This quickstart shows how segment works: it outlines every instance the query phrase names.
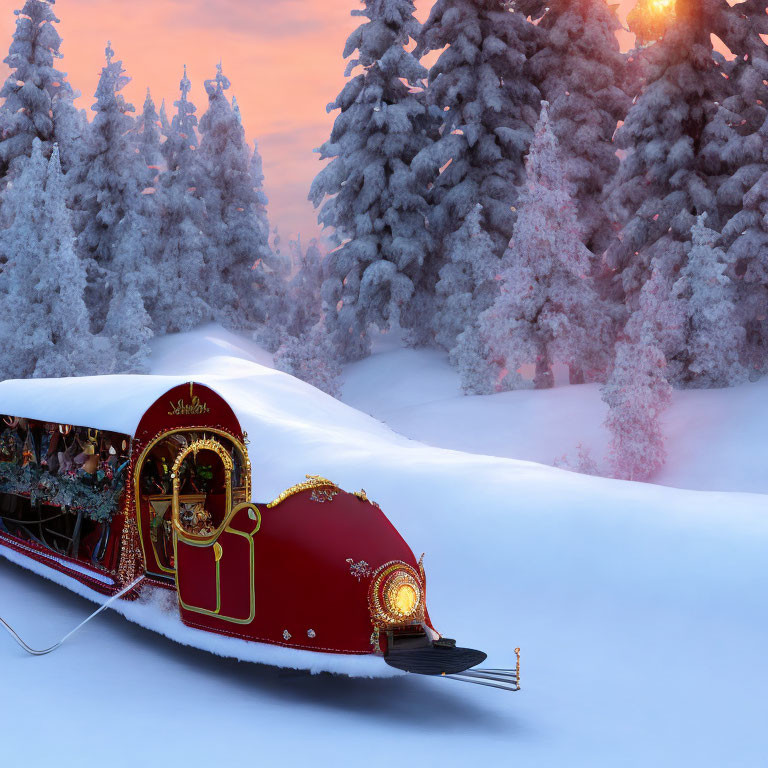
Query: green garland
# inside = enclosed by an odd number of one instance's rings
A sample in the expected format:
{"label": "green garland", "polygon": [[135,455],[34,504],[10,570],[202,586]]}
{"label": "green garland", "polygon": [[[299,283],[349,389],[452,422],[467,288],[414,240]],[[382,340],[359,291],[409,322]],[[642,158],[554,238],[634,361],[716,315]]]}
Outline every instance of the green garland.
{"label": "green garland", "polygon": [[4,493],[29,497],[32,503],[41,502],[63,508],[65,507],[84,512],[87,517],[96,522],[109,522],[118,510],[124,483],[119,481],[115,483],[116,487],[111,487],[100,490],[86,485],[81,479],[68,476],[56,476],[34,465],[21,466],[8,462],[0,462],[0,493]]}

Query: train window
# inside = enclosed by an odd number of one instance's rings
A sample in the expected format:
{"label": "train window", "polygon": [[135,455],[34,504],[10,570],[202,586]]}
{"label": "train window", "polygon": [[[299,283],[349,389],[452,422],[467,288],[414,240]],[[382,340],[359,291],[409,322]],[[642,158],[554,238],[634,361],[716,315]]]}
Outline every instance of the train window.
{"label": "train window", "polygon": [[19,539],[32,542],[60,555],[107,567],[112,564],[105,562],[110,548],[111,525],[107,522],[97,522],[89,518],[82,512],[32,501],[28,497],[5,493],[0,495],[0,530]]}

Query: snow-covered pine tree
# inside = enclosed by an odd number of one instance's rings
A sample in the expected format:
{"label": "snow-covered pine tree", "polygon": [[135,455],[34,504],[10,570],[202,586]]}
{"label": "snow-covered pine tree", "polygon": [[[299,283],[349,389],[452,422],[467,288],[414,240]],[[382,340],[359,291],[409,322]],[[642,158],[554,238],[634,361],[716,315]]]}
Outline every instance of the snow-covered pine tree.
{"label": "snow-covered pine tree", "polygon": [[[287,284],[291,271],[290,258],[283,255],[279,246],[280,238],[276,235],[274,245],[271,241],[271,233],[267,215],[268,199],[264,189],[265,176],[263,169],[263,161],[258,145],[255,140],[249,168],[252,186],[255,196],[254,214],[260,225],[260,249],[251,269],[252,288],[256,289],[255,306],[248,311],[252,321],[261,322],[264,328],[278,330],[284,326],[287,309]],[[252,293],[248,300],[254,303],[254,297]],[[320,290],[321,282],[318,278],[317,289]],[[263,236],[266,246],[261,245]],[[265,262],[264,255],[268,257]]]}
{"label": "snow-covered pine tree", "polygon": [[619,164],[613,139],[619,121],[624,120],[631,105],[628,89],[626,60],[620,49],[616,33],[622,26],[616,14],[616,8],[601,0],[516,0],[515,8],[536,20],[541,34],[540,48],[530,60],[530,70],[543,98],[550,103],[550,119],[567,167],[567,178],[573,186],[585,243],[596,255],[601,255],[616,235],[603,203],[604,190],[616,174]]}
{"label": "snow-covered pine tree", "polygon": [[554,386],[552,367],[555,360],[569,365],[573,382],[583,381],[584,372],[592,379],[600,377],[608,367],[606,353],[611,341],[611,322],[605,307],[597,295],[589,279],[591,254],[582,241],[576,211],[548,114],[548,106],[545,101],[526,164],[528,180],[526,191],[521,195],[520,208],[512,242],[505,257],[500,277],[501,291],[490,309],[481,315],[480,326],[490,351],[490,359],[505,359],[507,371],[505,385],[514,388],[526,385],[519,372],[523,365],[535,364],[534,385],[540,389]]}
{"label": "snow-covered pine tree", "polygon": [[61,57],[60,48],[62,41],[54,25],[59,22],[53,10],[54,0],[26,0],[22,9],[15,11],[17,17],[16,28],[8,55],[4,61],[11,71],[0,92],[2,103],[0,107],[0,184],[4,185],[8,177],[19,173],[24,160],[30,155],[34,138],[41,139],[44,157],[50,157],[54,142],[58,142],[65,171],[69,168],[76,156],[76,145],[83,129],[84,115],[74,107],[73,100],[77,95],[67,81],[66,75],[55,68],[55,61]]}
{"label": "snow-covered pine tree", "polygon": [[448,350],[452,349],[459,334],[475,322],[482,312],[489,308],[495,297],[495,281],[500,269],[500,263],[494,252],[494,242],[483,228],[482,206],[478,203],[467,216],[458,230],[448,236],[444,244],[446,263],[441,271],[436,288],[438,310],[435,317],[435,341]]}
{"label": "snow-covered pine tree", "polygon": [[272,277],[275,266],[269,244],[269,226],[263,190],[252,173],[253,168],[261,169],[261,161],[255,148],[256,159],[251,155],[239,117],[225,94],[231,85],[218,64],[216,78],[205,82],[210,105],[200,121],[201,138],[198,159],[202,173],[200,193],[206,208],[205,228],[206,244],[204,295],[217,317],[231,325],[241,327],[268,322],[268,298],[274,289]]}
{"label": "snow-covered pine tree", "polygon": [[116,361],[115,366],[116,373],[147,373],[149,369],[149,357],[150,353],[149,342],[153,335],[151,318],[146,310],[142,293],[139,288],[137,275],[129,273],[123,276],[113,295],[103,333],[104,337],[110,340]]}
{"label": "snow-covered pine tree", "polygon": [[36,138],[33,142],[32,154],[19,179],[8,191],[22,198],[12,227],[2,236],[12,238],[17,246],[2,273],[2,287],[4,312],[2,335],[4,341],[0,369],[4,378],[59,377],[110,373],[115,362],[107,340],[92,336],[84,299],[85,271],[75,251],[75,241],[57,146],[53,147],[50,162],[45,161],[42,142]]}
{"label": "snow-covered pine tree", "polygon": [[120,92],[130,80],[125,74],[121,62],[113,60],[114,52],[109,43],[106,50],[106,64],[102,70],[96,93],[95,116],[88,130],[86,143],[73,188],[76,232],[81,256],[88,268],[88,283],[86,301],[90,311],[94,330],[100,331],[105,321],[113,288],[121,277],[114,272],[113,263],[118,244],[125,228],[123,224],[127,214],[143,205],[142,194],[152,183],[152,174],[131,138],[134,121],[130,114],[135,108],[126,102]]}
{"label": "snow-covered pine tree", "polygon": [[132,133],[138,151],[152,174],[151,185],[153,187],[159,173],[162,162],[161,141],[161,120],[158,114],[149,89],[148,89],[142,113],[136,120]]}
{"label": "snow-covered pine tree", "polygon": [[320,321],[322,316],[322,308],[321,289],[323,273],[323,257],[316,239],[311,240],[309,246],[304,251],[300,239],[291,243],[294,276],[287,286],[287,318],[283,328],[286,334],[297,337],[308,331]]}
{"label": "snow-covered pine tree", "polygon": [[609,379],[602,389],[602,397],[609,407],[606,425],[611,435],[608,457],[612,476],[622,480],[647,481],[663,466],[666,459],[661,421],[661,417],[671,401],[672,390],[665,378],[666,359],[649,335],[644,334],[637,340],[620,340],[616,346],[614,366]]}
{"label": "snow-covered pine tree", "polygon": [[156,281],[158,288],[155,300],[147,305],[156,335],[189,330],[212,318],[212,313],[204,298],[202,286],[207,276],[204,260],[207,246],[203,228],[205,224],[205,206],[200,197],[202,174],[197,158],[196,107],[189,99],[191,84],[185,67],[180,86],[180,97],[174,104],[177,110],[170,125],[166,124],[166,141],[161,145],[166,168],[159,177],[155,196],[159,214],[157,218]]}
{"label": "snow-covered pine tree", "polygon": [[449,356],[450,363],[456,368],[459,375],[462,389],[466,394],[483,395],[492,394],[511,386],[510,379],[507,375],[506,361],[492,351],[480,327],[480,321],[475,321],[459,334]]}
{"label": "snow-covered pine tree", "polygon": [[681,312],[685,320],[686,341],[685,348],[687,367],[686,384],[699,387],[724,387],[743,382],[748,378],[740,359],[744,353],[745,333],[737,318],[735,304],[736,296],[734,282],[725,274],[728,266],[726,254],[717,245],[719,235],[705,226],[706,215],[701,215],[694,226],[691,245],[686,262],[673,289],[673,297],[681,304]]}
{"label": "snow-covered pine tree", "polygon": [[340,390],[340,380],[341,371],[333,342],[321,320],[313,327],[300,334],[298,337],[288,336],[280,346],[274,356],[275,367],[308,383],[334,397],[338,397]]}
{"label": "snow-covered pine tree", "polygon": [[6,191],[3,206],[13,207],[14,213],[11,226],[0,231],[0,248],[6,261],[0,273],[0,300],[3,310],[0,320],[0,338],[4,339],[0,353],[0,379],[28,378],[33,374],[36,363],[33,350],[19,330],[19,323],[31,313],[36,320],[50,322],[50,318],[37,318],[31,308],[23,306],[31,297],[30,279],[36,263],[40,256],[39,246],[45,199],[46,165],[41,141],[35,137],[28,162],[24,163],[16,180]]}
{"label": "snow-covered pine tree", "polygon": [[[146,167],[146,175],[142,182],[148,185],[135,199],[135,205],[127,211],[119,224],[117,239],[113,247],[113,256],[110,269],[114,276],[113,289],[104,334],[116,339],[118,355],[122,360],[121,369],[129,370],[132,365],[136,372],[144,368],[144,354],[140,340],[146,335],[151,336],[152,323],[147,312],[157,304],[159,292],[165,289],[157,280],[160,244],[159,230],[162,225],[156,189],[163,159],[161,150],[159,118],[148,90],[142,114],[136,121],[129,135],[128,151],[137,154]],[[125,343],[121,347],[117,341],[122,331],[117,314],[127,309],[136,316],[142,318],[146,327],[138,331],[135,340],[126,329]],[[138,292],[141,302],[140,309],[133,292]]]}
{"label": "snow-covered pine tree", "polygon": [[427,144],[427,111],[419,88],[427,72],[406,48],[419,31],[412,0],[363,0],[365,8],[351,13],[367,20],[350,35],[344,50],[344,58],[351,57],[345,74],[349,75],[358,67],[363,70],[349,81],[328,110],[340,110],[329,141],[319,149],[322,160],[332,160],[315,179],[309,197],[320,210],[319,222],[333,231],[337,247],[327,258],[323,296],[326,325],[343,360],[363,358],[369,351],[368,327],[374,325],[383,330],[398,322],[410,327],[409,305],[431,246],[431,237],[425,225],[426,205],[420,186],[410,168],[414,158]]}
{"label": "snow-covered pine tree", "polygon": [[715,116],[718,106],[729,94],[730,84],[725,74],[723,57],[714,52],[711,34],[720,27],[722,15],[729,6],[722,0],[707,0],[689,5],[689,0],[677,0],[677,16],[661,41],[645,49],[647,84],[616,135],[616,144],[627,152],[610,195],[615,218],[622,226],[619,237],[608,250],[608,262],[618,271],[627,305],[636,309],[640,290],[654,268],[659,270],[670,286],[685,258],[685,248],[697,215],[707,212],[714,226],[719,226],[717,192],[724,170],[719,164],[713,165],[706,151],[706,128]]}
{"label": "snow-covered pine tree", "polygon": [[[171,129],[171,123],[168,118],[166,104],[165,99],[162,99],[161,105],[159,113],[159,117],[162,135],[166,136],[170,133]],[[185,74],[186,72],[186,66],[185,68]]]}
{"label": "snow-covered pine tree", "polygon": [[[482,227],[492,239],[496,256],[500,260],[513,233],[518,190],[524,179],[524,156],[528,149],[539,112],[540,95],[530,79],[526,60],[535,52],[538,30],[520,13],[515,12],[507,0],[437,0],[419,36],[418,55],[443,50],[429,72],[427,99],[438,121],[436,140],[428,144],[414,160],[413,169],[429,190],[430,226],[437,243],[447,242],[447,237],[461,228],[466,218],[481,204]],[[431,256],[424,280],[417,288],[418,301],[428,307],[441,269],[450,258],[438,245]],[[432,317],[423,317],[419,321],[434,331],[438,322]],[[436,300],[437,313],[442,310]]]}
{"label": "snow-covered pine tree", "polygon": [[478,203],[465,219],[458,230],[447,237],[444,245],[445,263],[440,272],[440,278],[436,286],[436,310],[434,320],[435,341],[449,351],[451,363],[459,370],[463,389],[468,393],[487,394],[494,392],[500,381],[502,367],[494,361],[488,362],[489,352],[478,332],[478,319],[492,305],[497,294],[497,279],[502,264],[496,255],[493,240],[483,228],[482,206]]}
{"label": "snow-covered pine tree", "polygon": [[768,314],[764,311],[768,303],[768,84],[768,48],[764,41],[768,33],[768,2],[764,0],[748,0],[731,8],[729,24],[721,35],[736,57],[729,65],[729,77],[735,93],[722,103],[715,122],[710,129],[713,139],[710,143],[711,150],[728,167],[728,174],[718,191],[718,201],[721,211],[723,243],[732,267],[730,274],[736,280],[738,312],[747,334],[747,359],[751,369],[762,370],[768,366]]}
{"label": "snow-covered pine tree", "polygon": [[763,156],[764,140],[760,134],[768,117],[768,47],[760,35],[768,35],[768,2],[764,0],[748,0],[731,8],[725,15],[723,30],[718,30],[736,57],[722,65],[731,86],[729,96],[723,100],[713,121],[707,127],[705,153],[714,167],[724,166],[728,172],[718,190],[721,221],[726,223],[742,209],[744,196],[759,179],[766,168]]}

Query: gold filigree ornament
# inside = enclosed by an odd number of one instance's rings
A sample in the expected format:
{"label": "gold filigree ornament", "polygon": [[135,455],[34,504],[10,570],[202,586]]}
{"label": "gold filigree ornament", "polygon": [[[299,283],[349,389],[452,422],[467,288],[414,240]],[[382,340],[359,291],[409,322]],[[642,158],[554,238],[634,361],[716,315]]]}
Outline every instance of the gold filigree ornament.
{"label": "gold filigree ornament", "polygon": [[416,570],[403,561],[391,561],[378,569],[372,580],[369,595],[369,603],[373,624],[378,627],[399,626],[420,623],[424,620],[424,590]]}
{"label": "gold filigree ornament", "polygon": [[361,501],[369,503],[378,509],[381,509],[380,505],[376,502],[370,499],[366,493],[365,489],[362,489],[353,493],[354,497],[355,496]]}
{"label": "gold filigree ornament", "polygon": [[316,491],[322,489],[327,490],[335,496],[340,490],[339,486],[327,479],[317,475],[306,475],[306,481],[295,485],[282,492],[279,496],[267,505],[269,509],[273,508],[292,496],[307,490],[311,490]]}
{"label": "gold filigree ornament", "polygon": [[338,490],[334,489],[322,488],[324,489],[316,489],[312,491],[310,498],[311,501],[321,503],[332,502],[335,497],[338,493]]}

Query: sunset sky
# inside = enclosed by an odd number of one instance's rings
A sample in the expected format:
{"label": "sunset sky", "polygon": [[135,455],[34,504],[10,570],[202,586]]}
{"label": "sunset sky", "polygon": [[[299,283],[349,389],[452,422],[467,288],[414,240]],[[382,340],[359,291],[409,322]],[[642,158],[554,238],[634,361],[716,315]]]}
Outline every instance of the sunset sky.
{"label": "sunset sky", "polygon": [[[278,225],[284,241],[300,233],[305,240],[319,234],[314,211],[306,199],[311,181],[322,165],[312,150],[328,138],[333,119],[324,109],[342,87],[344,66],[341,56],[346,37],[361,21],[350,16],[350,10],[360,5],[351,0],[107,0],[58,0],[56,7],[64,57],[60,64],[73,86],[84,94],[78,105],[89,109],[104,59],[104,46],[109,39],[132,80],[123,93],[140,111],[148,85],[158,104],[164,97],[171,113],[183,67],[187,63],[199,116],[205,111],[207,101],[202,82],[215,74],[215,65],[221,59],[240,106],[248,139],[258,139],[263,157],[272,223]],[[0,0],[0,59],[4,58],[15,26],[14,9],[23,6],[23,0]],[[433,0],[416,0],[419,18],[425,20]],[[636,0],[621,0],[623,19]],[[0,76],[8,70],[0,63]]]}

